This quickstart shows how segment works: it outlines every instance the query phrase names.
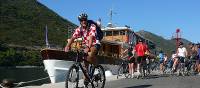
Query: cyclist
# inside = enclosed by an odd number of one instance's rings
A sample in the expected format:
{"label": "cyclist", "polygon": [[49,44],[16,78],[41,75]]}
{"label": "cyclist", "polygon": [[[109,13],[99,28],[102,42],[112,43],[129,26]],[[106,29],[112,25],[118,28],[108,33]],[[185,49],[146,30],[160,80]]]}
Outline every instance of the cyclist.
{"label": "cyclist", "polygon": [[183,74],[185,65],[184,65],[188,52],[187,54],[187,49],[183,46],[183,42],[180,42],[179,44],[179,48],[177,49],[177,53],[180,65],[182,68],[179,68],[178,75],[180,75],[180,69],[182,69],[183,70],[182,75],[185,75]]}
{"label": "cyclist", "polygon": [[137,78],[141,75],[141,69],[142,71],[141,67],[141,63],[144,63],[146,61],[146,57],[145,53],[148,52],[148,48],[146,44],[144,43],[143,42],[140,38],[137,45],[136,43],[135,49],[134,49],[136,53],[137,57],[137,71],[139,74]]}
{"label": "cyclist", "polygon": [[172,57],[173,61],[172,72],[175,72],[176,70],[176,66],[178,62],[177,63],[178,59],[177,55],[175,51],[172,51]]}
{"label": "cyclist", "polygon": [[[96,57],[97,54],[100,48],[100,42],[96,40],[96,33],[95,35],[96,31],[96,27],[95,24],[91,24],[89,27],[88,24],[89,26],[88,21],[88,15],[85,13],[80,14],[78,17],[79,22],[80,20],[80,25],[79,27],[75,29],[75,31],[72,36],[69,40],[65,48],[65,52],[68,52],[72,43],[73,43],[76,38],[80,38],[80,36],[83,40],[82,43],[85,49],[84,48],[84,52],[88,54],[87,59],[87,61],[94,64],[95,65],[97,64]],[[86,68],[88,68],[88,63],[84,63],[85,67],[86,70],[87,70]],[[84,84],[86,84],[87,86],[88,81],[87,83],[87,78],[86,80],[84,76],[85,81],[84,79]]]}
{"label": "cyclist", "polygon": [[158,57],[159,55],[160,68],[160,73],[163,74],[164,68],[163,70],[164,66],[164,54],[162,50],[160,50],[159,54]]}
{"label": "cyclist", "polygon": [[197,44],[198,50],[197,49],[198,54],[197,57],[197,61],[196,61],[198,68],[197,66],[199,74],[197,75],[200,75],[200,43]]}

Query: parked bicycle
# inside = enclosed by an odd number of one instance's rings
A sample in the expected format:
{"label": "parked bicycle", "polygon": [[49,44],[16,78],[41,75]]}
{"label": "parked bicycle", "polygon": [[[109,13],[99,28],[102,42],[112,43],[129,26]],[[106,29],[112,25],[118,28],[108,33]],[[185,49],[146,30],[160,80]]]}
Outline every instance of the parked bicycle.
{"label": "parked bicycle", "polygon": [[127,57],[123,57],[122,59],[122,63],[120,65],[118,69],[117,75],[117,79],[123,77],[128,78],[130,74],[129,73],[129,65],[128,67],[129,61],[128,62]]}
{"label": "parked bicycle", "polygon": [[140,65],[141,68],[138,70],[141,70],[141,75],[140,75],[136,78],[139,78],[141,76],[143,78],[149,75],[150,75],[150,61],[148,57],[146,57],[146,59],[142,61],[141,65],[140,63],[141,67]]}
{"label": "parked bicycle", "polygon": [[[88,82],[88,84],[84,84],[86,88],[90,88],[88,87],[95,88],[104,88],[106,79],[105,74],[104,68],[100,65],[94,65],[86,60],[86,55],[83,51],[83,50],[78,51],[78,48],[76,51],[75,63],[70,67],[68,72],[67,73],[66,81],[65,82],[65,88],[80,88],[81,86],[79,82],[80,82],[80,71],[82,71],[84,75]],[[82,64],[82,62],[85,63],[89,63],[89,64],[88,68],[84,68]],[[87,69],[89,70],[86,70]]]}

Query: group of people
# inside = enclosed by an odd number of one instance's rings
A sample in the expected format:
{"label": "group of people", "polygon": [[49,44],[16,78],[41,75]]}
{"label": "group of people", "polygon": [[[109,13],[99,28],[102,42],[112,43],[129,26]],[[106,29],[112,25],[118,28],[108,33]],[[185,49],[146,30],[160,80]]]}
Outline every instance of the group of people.
{"label": "group of people", "polygon": [[[183,42],[180,42],[178,47],[176,51],[172,51],[172,55],[169,59],[167,56],[163,51],[160,51],[158,56],[159,58],[160,66],[160,70],[162,74],[164,71],[164,69],[163,69],[167,63],[167,61],[171,61],[171,70],[174,74],[174,72],[178,72],[178,75],[184,75],[186,74],[182,72],[186,71],[185,72],[193,70],[192,71],[196,74],[200,73],[200,44],[192,44],[192,43],[187,46],[184,46]],[[183,68],[182,71],[179,69]]]}
{"label": "group of people", "polygon": [[135,77],[134,75],[136,72],[137,76],[137,77],[141,76],[142,71],[141,67],[143,62],[146,62],[147,55],[149,54],[149,50],[147,44],[143,42],[143,41],[142,39],[138,39],[138,41],[136,45],[129,45],[129,48],[127,49],[125,49],[125,51],[121,53],[121,57],[126,57],[126,55],[128,55],[127,59],[129,60],[129,65],[128,63],[129,70],[129,74],[132,76],[130,77]]}
{"label": "group of people", "polygon": [[[187,46],[182,43],[184,42],[180,42],[178,47],[176,51],[172,51],[172,55],[168,57],[168,55],[161,50],[160,50],[158,55],[157,57],[159,58],[158,62],[159,64],[160,74],[164,74],[164,72],[166,71],[167,65],[169,69],[170,68],[171,68],[171,72],[173,73],[177,72],[179,76],[180,75],[189,75],[189,71],[191,74],[191,72],[195,74],[199,74],[200,76],[200,44],[192,44],[192,43],[188,45]],[[146,63],[147,58],[148,60],[152,61],[156,61],[157,60],[149,60],[151,59],[156,59],[154,58],[148,58],[149,54],[149,51],[147,45],[139,39],[138,43],[137,44],[133,46],[133,45],[131,46],[122,53],[124,53],[128,55],[129,65],[129,74],[131,74],[132,78],[135,73],[135,72],[140,75],[137,76],[140,76],[142,71],[141,70],[141,63],[145,62]],[[122,56],[124,56],[123,54]],[[125,53],[126,52],[128,53]]]}

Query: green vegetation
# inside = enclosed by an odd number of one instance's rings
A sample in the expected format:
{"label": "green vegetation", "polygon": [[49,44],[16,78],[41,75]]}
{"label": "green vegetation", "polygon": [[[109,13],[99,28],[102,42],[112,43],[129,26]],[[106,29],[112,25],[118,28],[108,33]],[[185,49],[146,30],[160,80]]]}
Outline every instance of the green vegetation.
{"label": "green vegetation", "polygon": [[29,50],[25,48],[9,47],[5,45],[3,45],[5,44],[1,42],[0,47],[0,66],[17,66],[15,65],[19,66],[30,65],[40,66],[42,65],[41,61],[42,63],[42,59],[37,59],[40,58],[40,53],[36,50]]}
{"label": "green vegetation", "polygon": [[0,3],[0,12],[1,10],[0,17],[1,21],[0,26],[0,66],[4,66],[25,65],[41,65],[42,62],[40,58],[41,58],[39,50],[40,49],[45,46],[45,28],[46,24],[48,26],[49,42],[53,47],[60,48],[64,46],[66,42],[66,38],[71,34],[67,35],[68,30],[71,30],[78,26],[72,23],[65,19],[64,19],[54,12],[35,0],[1,0]]}
{"label": "green vegetation", "polygon": [[48,26],[49,38],[49,43],[53,45],[57,45],[61,48],[65,43],[65,38],[67,38],[67,31],[72,29],[76,27],[77,26],[68,21],[64,19],[54,12],[35,0],[1,0],[0,11],[1,9],[0,17],[1,15],[0,34],[0,40],[3,41],[8,44],[18,45],[25,46],[44,46],[45,44],[45,28],[46,24]]}

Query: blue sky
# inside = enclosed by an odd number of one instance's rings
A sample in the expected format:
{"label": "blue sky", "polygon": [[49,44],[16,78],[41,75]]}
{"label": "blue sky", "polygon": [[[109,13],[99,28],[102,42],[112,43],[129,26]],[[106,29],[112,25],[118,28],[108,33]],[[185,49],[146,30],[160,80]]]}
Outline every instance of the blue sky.
{"label": "blue sky", "polygon": [[79,23],[77,19],[77,17],[80,13],[85,12],[89,15],[89,19],[96,20],[101,17],[103,26],[106,26],[110,19],[109,12],[112,8],[114,13],[112,18],[112,23],[119,26],[129,25],[134,31],[145,30],[154,33],[167,39],[170,39],[175,32],[178,27],[181,31],[181,35],[182,37],[191,41],[195,43],[200,42],[200,0],[37,0],[52,10],[65,19],[66,19],[78,25],[79,25]]}

